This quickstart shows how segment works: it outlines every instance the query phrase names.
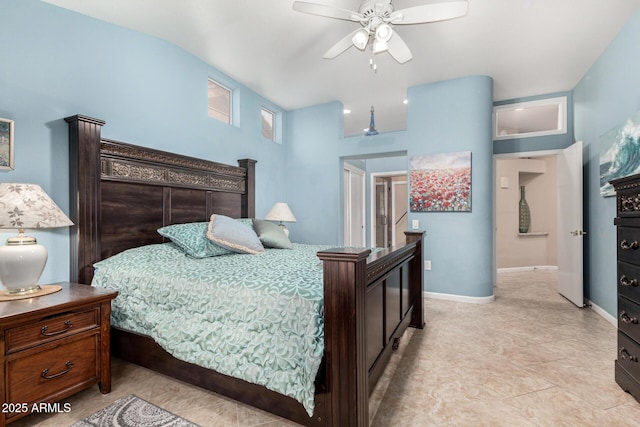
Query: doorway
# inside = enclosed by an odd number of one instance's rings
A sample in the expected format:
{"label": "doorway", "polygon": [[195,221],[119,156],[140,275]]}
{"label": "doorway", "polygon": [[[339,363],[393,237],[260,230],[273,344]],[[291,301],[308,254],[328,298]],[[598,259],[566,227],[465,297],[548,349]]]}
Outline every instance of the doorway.
{"label": "doorway", "polygon": [[405,243],[406,239],[404,232],[407,228],[408,181],[406,171],[395,171],[397,172],[377,173],[371,175],[371,199],[372,203],[371,210],[372,214],[371,239],[371,245],[377,247],[389,247]]}
{"label": "doorway", "polygon": [[[558,292],[579,307],[584,307],[583,288],[583,240],[582,203],[583,179],[582,142],[578,141],[564,150],[558,150],[494,155],[494,274],[503,269],[514,271],[548,267],[558,270]],[[536,209],[531,208],[530,228],[524,227],[520,221],[521,211],[518,206],[525,200],[527,186],[532,190],[532,203],[536,204]],[[503,196],[509,194],[511,198],[506,204]],[[502,163],[515,162],[506,168]],[[535,216],[539,217],[538,222],[534,221]],[[524,256],[518,258],[518,252]],[[514,199],[515,193],[518,205]]]}
{"label": "doorway", "polygon": [[385,213],[388,222],[395,225],[387,230],[387,245],[405,237],[404,231],[408,230],[407,225],[408,195],[408,178],[407,174],[408,160],[406,151],[358,155],[342,157],[341,178],[341,209],[343,213],[342,228],[343,246],[354,246],[375,247],[377,240],[375,236],[376,224],[375,216],[376,210],[375,177],[391,177],[391,186],[384,199],[391,205],[386,205]]}
{"label": "doorway", "polygon": [[[496,240],[496,268],[500,271],[511,271],[533,269],[557,269],[557,263],[557,154],[544,156],[523,156],[512,158],[497,158],[495,164],[496,181],[495,196],[496,224],[495,230]],[[521,221],[519,209],[523,205],[523,216]]]}

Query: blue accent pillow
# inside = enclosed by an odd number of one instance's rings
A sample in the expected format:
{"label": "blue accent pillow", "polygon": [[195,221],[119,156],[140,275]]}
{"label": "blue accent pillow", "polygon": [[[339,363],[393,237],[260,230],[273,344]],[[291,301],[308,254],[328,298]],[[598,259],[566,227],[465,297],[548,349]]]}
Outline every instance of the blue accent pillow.
{"label": "blue accent pillow", "polygon": [[234,252],[249,254],[256,254],[264,252],[264,248],[253,228],[229,217],[223,215],[213,214],[208,226],[207,237],[216,244]]}
{"label": "blue accent pillow", "polygon": [[254,219],[253,224],[253,228],[263,245],[271,248],[288,249],[292,249],[292,244],[288,237],[279,225],[268,221],[258,219]]}
{"label": "blue accent pillow", "polygon": [[193,223],[177,224],[164,227],[157,230],[160,235],[169,239],[189,255],[195,258],[203,258],[228,254],[233,252],[218,245],[208,239],[206,234],[208,226],[208,222],[197,222]]}
{"label": "blue accent pillow", "polygon": [[251,218],[238,218],[235,220],[253,229],[253,219]]}

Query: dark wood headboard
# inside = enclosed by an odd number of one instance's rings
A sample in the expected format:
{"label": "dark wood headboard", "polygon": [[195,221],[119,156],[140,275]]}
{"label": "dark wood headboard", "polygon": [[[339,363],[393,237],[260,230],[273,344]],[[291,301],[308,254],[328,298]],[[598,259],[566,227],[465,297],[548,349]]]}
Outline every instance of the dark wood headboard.
{"label": "dark wood headboard", "polygon": [[69,125],[70,191],[70,217],[76,226],[71,229],[71,282],[91,284],[94,263],[127,249],[143,245],[163,242],[163,238],[157,233],[157,229],[170,224],[205,221],[214,213],[235,217],[255,217],[255,160],[248,159],[238,160],[238,167],[100,138],[104,121],[80,115],[64,118]]}

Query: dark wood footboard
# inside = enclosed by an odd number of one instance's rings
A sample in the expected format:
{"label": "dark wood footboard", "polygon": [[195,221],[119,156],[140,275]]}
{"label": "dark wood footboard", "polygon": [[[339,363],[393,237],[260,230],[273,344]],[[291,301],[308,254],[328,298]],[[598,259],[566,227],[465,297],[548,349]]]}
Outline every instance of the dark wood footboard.
{"label": "dark wood footboard", "polygon": [[318,256],[324,263],[325,355],[327,377],[326,416],[329,420],[327,425],[369,426],[369,395],[383,372],[393,350],[397,349],[397,341],[408,325],[423,329],[422,271],[421,266],[423,232],[407,232],[407,244],[401,247],[389,249],[371,254],[370,250],[347,249],[341,248],[319,252]]}
{"label": "dark wood footboard", "polygon": [[[302,424],[312,426],[369,426],[369,395],[382,373],[406,326],[423,328],[422,232],[406,232],[407,244],[376,252],[346,248],[338,248],[317,253],[324,266],[325,356],[316,380],[315,413],[310,418],[302,405],[293,399],[259,386],[178,360],[165,351],[150,337],[114,328],[112,334],[112,351],[116,356],[159,372],[219,393]],[[78,115],[65,119],[69,124],[71,217],[75,224],[71,234],[71,279],[89,285],[93,276],[93,264],[125,249],[163,241],[156,231],[161,226],[184,222],[205,221],[215,212],[234,217],[253,217],[255,213],[255,160],[245,159],[233,166],[146,148],[101,138],[102,120]]]}

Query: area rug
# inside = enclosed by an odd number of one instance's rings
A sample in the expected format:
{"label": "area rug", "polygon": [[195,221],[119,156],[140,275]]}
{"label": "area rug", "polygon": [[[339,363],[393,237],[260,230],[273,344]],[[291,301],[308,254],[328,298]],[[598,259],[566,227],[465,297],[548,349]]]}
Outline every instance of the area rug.
{"label": "area rug", "polygon": [[116,401],[112,404],[88,417],[78,422],[74,423],[71,427],[199,427],[199,426],[152,404],[134,395],[130,395]]}

